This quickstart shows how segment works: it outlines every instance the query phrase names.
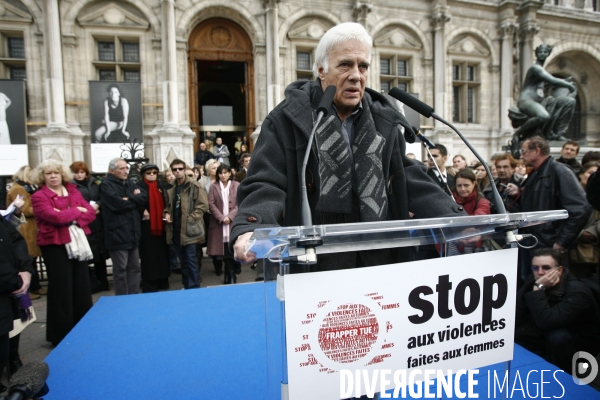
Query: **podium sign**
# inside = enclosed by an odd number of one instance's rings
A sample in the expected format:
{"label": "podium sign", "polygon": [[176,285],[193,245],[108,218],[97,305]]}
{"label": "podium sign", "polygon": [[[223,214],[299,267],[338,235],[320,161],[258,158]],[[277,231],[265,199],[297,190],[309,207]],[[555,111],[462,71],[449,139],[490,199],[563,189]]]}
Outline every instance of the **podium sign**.
{"label": "podium sign", "polygon": [[[517,248],[459,256],[375,267],[282,276],[284,281],[289,399],[326,398],[339,398],[344,380],[350,374],[377,385],[375,392],[396,387],[394,375],[408,378],[412,371],[416,382],[423,381],[426,370],[442,370],[444,375],[464,369],[473,369],[513,359],[517,262]],[[353,391],[351,397],[366,393],[364,380],[360,385],[360,394]],[[379,379],[384,371],[388,371],[387,384]],[[352,388],[358,383],[354,380]]]}

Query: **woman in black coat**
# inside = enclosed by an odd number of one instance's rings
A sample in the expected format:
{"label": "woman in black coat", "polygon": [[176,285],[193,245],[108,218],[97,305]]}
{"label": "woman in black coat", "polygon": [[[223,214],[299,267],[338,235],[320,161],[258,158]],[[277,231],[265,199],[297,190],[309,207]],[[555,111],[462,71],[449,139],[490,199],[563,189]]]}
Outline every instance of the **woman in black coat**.
{"label": "woman in black coat", "polygon": [[93,207],[96,212],[96,218],[89,226],[91,233],[86,236],[93,254],[93,259],[96,281],[90,276],[92,293],[109,290],[109,285],[107,277],[106,252],[104,248],[104,230],[101,212],[100,189],[101,180],[92,178],[88,167],[84,162],[78,161],[71,164],[70,169],[73,173],[74,178],[72,183],[74,183],[84,199]]}
{"label": "woman in black coat", "polygon": [[158,181],[158,166],[151,164],[146,164],[141,168],[142,180],[136,185],[148,193],[146,203],[140,208],[141,218],[141,238],[139,246],[139,253],[141,262],[142,290],[145,293],[168,289],[169,285],[168,279],[170,275],[169,247],[166,242],[166,236],[165,225],[162,216],[165,206],[165,197],[166,189],[162,181]]}

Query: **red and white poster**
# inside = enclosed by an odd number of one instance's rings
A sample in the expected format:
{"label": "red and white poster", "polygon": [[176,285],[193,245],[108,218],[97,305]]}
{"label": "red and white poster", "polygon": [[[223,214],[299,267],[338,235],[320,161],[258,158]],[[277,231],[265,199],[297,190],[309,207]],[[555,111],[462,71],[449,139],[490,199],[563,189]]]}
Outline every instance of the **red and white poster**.
{"label": "red and white poster", "polygon": [[[463,369],[471,369],[511,360],[513,352],[517,262],[517,249],[505,250],[368,268],[289,275],[284,277],[288,378],[289,396],[291,400],[313,398],[340,398],[342,375],[350,373],[377,377],[376,371],[404,372],[406,377],[415,370],[422,371],[415,382],[422,381],[426,370],[439,370],[456,372]],[[391,381],[387,384],[377,381],[377,393],[381,383],[387,390],[396,387],[394,380],[388,377]],[[359,387],[361,394],[366,393],[364,384]]]}

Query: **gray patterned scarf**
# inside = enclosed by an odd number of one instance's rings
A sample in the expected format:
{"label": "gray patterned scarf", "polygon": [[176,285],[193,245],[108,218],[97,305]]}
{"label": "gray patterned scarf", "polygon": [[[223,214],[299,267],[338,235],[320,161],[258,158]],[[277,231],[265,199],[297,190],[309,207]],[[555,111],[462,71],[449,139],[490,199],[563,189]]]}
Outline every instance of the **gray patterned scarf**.
{"label": "gray patterned scarf", "polygon": [[[386,140],[377,132],[368,106],[364,106],[362,111],[355,122],[354,137],[351,145],[354,156],[350,157],[349,150],[342,132],[341,122],[332,106],[329,115],[314,134],[319,158],[320,195],[316,210],[322,213],[337,213],[349,214],[353,212],[353,197],[357,197],[361,222],[381,221],[386,219],[388,204],[382,164],[382,150]],[[353,157],[354,163],[354,169],[351,164]],[[353,170],[359,172],[353,174]]]}

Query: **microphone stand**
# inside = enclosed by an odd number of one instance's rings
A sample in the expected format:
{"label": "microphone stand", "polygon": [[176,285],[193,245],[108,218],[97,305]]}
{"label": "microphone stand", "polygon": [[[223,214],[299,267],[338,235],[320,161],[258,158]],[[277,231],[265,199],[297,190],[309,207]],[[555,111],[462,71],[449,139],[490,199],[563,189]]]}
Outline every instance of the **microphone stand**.
{"label": "microphone stand", "polygon": [[[489,177],[495,203],[498,210],[501,214],[507,214],[507,211],[500,195],[498,191],[490,170],[487,164],[466,138],[461,134],[459,130],[450,123],[434,112],[431,112],[431,117],[439,121],[452,129],[456,133],[472,152],[481,163]],[[511,243],[516,242],[521,247],[529,248],[520,244],[519,241],[527,237],[532,237],[532,235],[515,235],[513,231],[519,228],[516,224],[511,224],[496,228],[496,232],[504,231],[506,237],[507,243]]]}
{"label": "microphone stand", "polygon": [[300,256],[292,256],[282,258],[282,264],[288,264],[292,262],[307,266],[316,264],[317,257],[315,248],[323,244],[323,240],[316,230],[312,222],[311,210],[308,199],[306,181],[306,170],[316,130],[320,122],[328,113],[332,103],[336,92],[336,87],[332,85],[326,88],[317,109],[317,118],[307,142],[307,147],[304,155],[301,173],[302,211],[302,219],[304,228],[313,228],[311,232],[301,239],[297,240],[296,246],[305,249],[305,254]]}

